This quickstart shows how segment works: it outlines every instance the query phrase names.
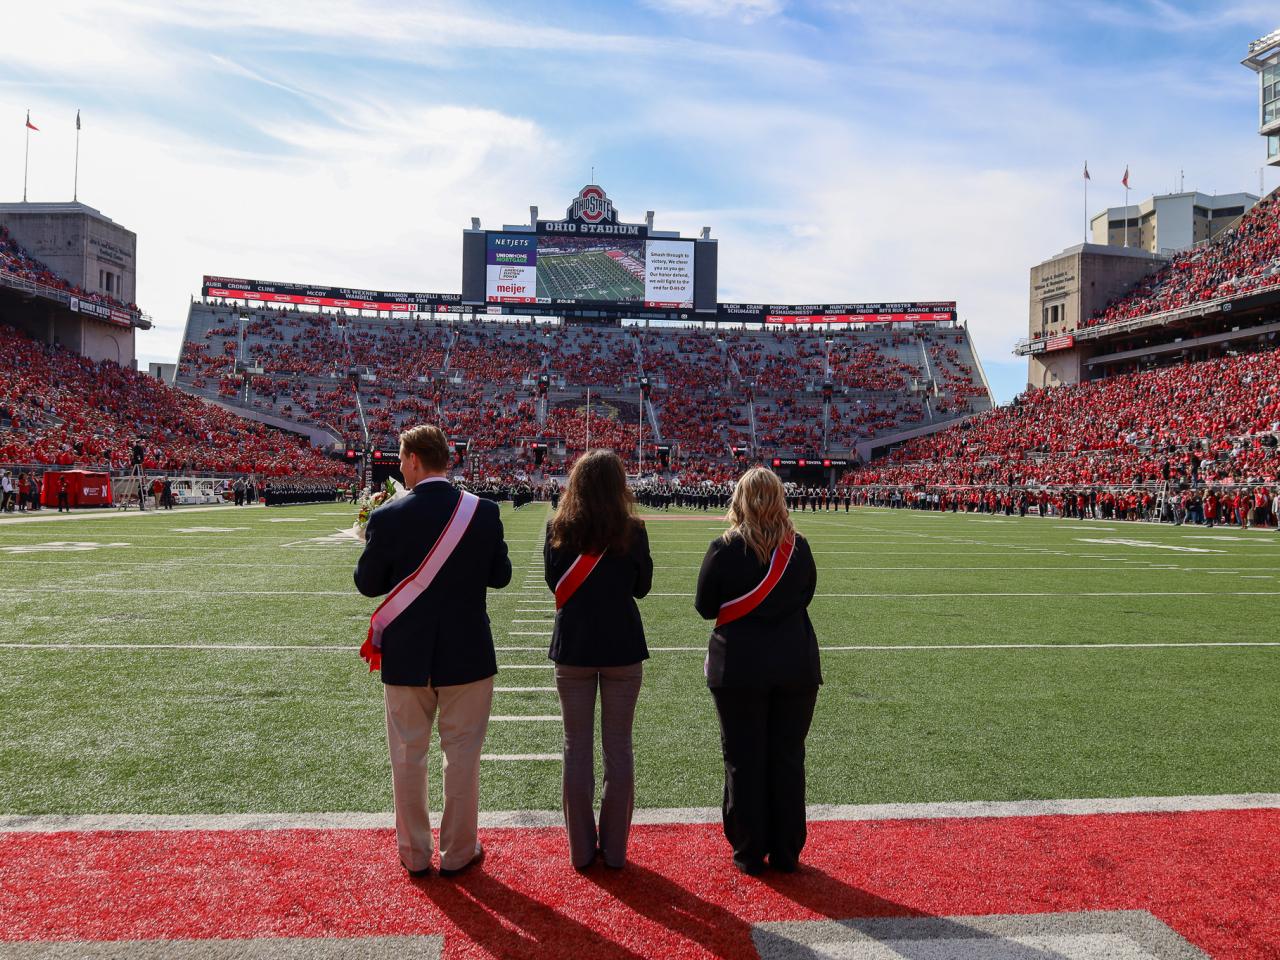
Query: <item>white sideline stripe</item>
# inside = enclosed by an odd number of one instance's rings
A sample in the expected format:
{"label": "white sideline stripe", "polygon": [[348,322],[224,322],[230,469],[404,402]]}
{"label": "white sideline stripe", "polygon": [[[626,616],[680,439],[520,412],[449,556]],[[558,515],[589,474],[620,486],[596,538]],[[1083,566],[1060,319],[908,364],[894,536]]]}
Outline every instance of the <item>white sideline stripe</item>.
{"label": "white sideline stripe", "polygon": [[536,754],[481,754],[480,759],[484,761],[558,761],[562,760],[562,754],[554,754],[550,753]]}
{"label": "white sideline stripe", "polygon": [[490,722],[558,722],[562,719],[559,715],[494,715],[489,718]]}
{"label": "white sideline stripe", "polygon": [[[1280,641],[1190,641],[1186,642],[1090,643],[1020,643],[820,645],[820,652],[857,652],[1007,650],[1101,650],[1109,649],[1258,648],[1280,647]],[[131,651],[176,650],[244,652],[290,651],[355,653],[355,645],[318,645],[90,643],[16,642],[0,641],[0,649],[61,650],[126,650]],[[706,652],[706,645],[692,646],[649,646],[649,652]],[[543,646],[496,646],[496,652],[547,652]],[[554,663],[529,665],[501,664],[499,669],[551,669]]]}
{"label": "white sideline stripe", "polygon": [[513,619],[511,623],[516,624],[525,623],[523,624],[534,623],[540,623],[545,624],[550,622],[548,618],[542,617],[543,618],[529,619]]}
{"label": "white sideline stripe", "polygon": [[525,670],[548,669],[552,669],[557,665],[554,663],[538,664],[500,664],[499,670]]}
{"label": "white sideline stripe", "polygon": [[[1243,596],[1266,597],[1280,596],[1280,591],[1151,591],[1067,592],[1045,591],[1041,592],[949,592],[927,593],[831,593],[815,594],[815,599],[836,598],[885,599],[987,598],[1063,598],[1148,597],[1212,597]],[[691,598],[695,595],[691,593],[649,593],[651,597]]]}
{"label": "white sideline stripe", "polygon": [[180,513],[195,513],[227,510],[238,514],[246,509],[266,509],[260,505],[254,504],[237,508],[231,503],[199,506],[175,506],[174,510],[158,511],[154,508],[149,508],[145,511],[122,511],[115,508],[106,508],[110,512],[76,513],[44,513],[50,508],[46,508],[35,515],[30,514],[13,516],[0,520],[0,526],[6,525],[77,519],[82,520],[91,520],[166,516],[171,518]]}
{"label": "white sideline stripe", "polygon": [[[899,803],[856,805],[809,805],[806,813],[810,821],[860,821],[993,818],[1125,814],[1166,814],[1223,811],[1280,809],[1280,793],[1219,795],[1042,800]],[[394,813],[382,812],[185,814],[85,814],[0,815],[0,833],[37,833],[97,831],[258,830],[312,829],[317,830],[394,829]],[[562,811],[481,811],[478,824],[484,828],[552,828],[564,826]],[[635,809],[633,823],[652,825],[699,824],[719,823],[722,815],[719,807],[699,808],[655,808]],[[516,756],[562,759],[559,754],[536,754]]]}
{"label": "white sideline stripe", "polygon": [[509,631],[508,636],[525,636],[548,637],[552,635],[552,631]]}

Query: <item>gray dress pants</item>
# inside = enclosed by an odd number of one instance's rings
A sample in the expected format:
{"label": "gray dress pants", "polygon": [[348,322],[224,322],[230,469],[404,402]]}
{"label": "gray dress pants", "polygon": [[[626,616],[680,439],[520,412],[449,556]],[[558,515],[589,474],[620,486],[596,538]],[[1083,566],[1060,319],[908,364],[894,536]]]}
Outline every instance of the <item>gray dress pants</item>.
{"label": "gray dress pants", "polygon": [[[598,846],[608,866],[623,867],[634,803],[634,760],[632,738],[634,712],[642,682],[643,662],[619,667],[581,667],[556,665],[555,674],[564,727],[563,774],[563,803],[571,863],[580,868],[591,864]],[[594,755],[595,702],[598,686],[601,700],[601,738],[604,763],[604,784],[598,832],[594,810],[595,788]]]}

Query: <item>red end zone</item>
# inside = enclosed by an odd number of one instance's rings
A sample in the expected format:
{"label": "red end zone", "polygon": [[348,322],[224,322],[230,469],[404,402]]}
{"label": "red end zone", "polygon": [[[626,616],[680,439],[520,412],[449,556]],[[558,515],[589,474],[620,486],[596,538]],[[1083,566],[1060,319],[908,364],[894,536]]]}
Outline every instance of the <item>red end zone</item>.
{"label": "red end zone", "polygon": [[73,941],[358,938],[415,935],[443,937],[445,958],[757,957],[752,931],[760,923],[882,917],[976,917],[1144,910],[1211,957],[1280,958],[1280,809],[1203,812],[813,823],[801,873],[747,878],[733,870],[718,825],[636,826],[630,867],[617,873],[598,865],[580,876],[567,863],[563,831],[543,828],[483,830],[487,859],[483,867],[455,880],[409,880],[397,861],[392,833],[383,829],[14,833],[0,835],[0,957],[17,941]]}

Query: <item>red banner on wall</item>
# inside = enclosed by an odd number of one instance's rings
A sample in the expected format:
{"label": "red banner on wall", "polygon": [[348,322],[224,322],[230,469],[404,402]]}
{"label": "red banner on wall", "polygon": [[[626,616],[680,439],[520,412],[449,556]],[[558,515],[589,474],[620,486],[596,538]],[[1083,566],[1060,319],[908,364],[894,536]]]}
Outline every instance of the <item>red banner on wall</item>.
{"label": "red banner on wall", "polygon": [[204,296],[296,305],[308,305],[391,312],[414,312],[419,306],[415,303],[395,303],[279,293],[259,293],[215,287],[206,287]]}
{"label": "red banner on wall", "polygon": [[1048,338],[1045,344],[1045,351],[1052,351],[1066,349],[1070,348],[1074,346],[1074,335],[1070,334],[1065,334]]}

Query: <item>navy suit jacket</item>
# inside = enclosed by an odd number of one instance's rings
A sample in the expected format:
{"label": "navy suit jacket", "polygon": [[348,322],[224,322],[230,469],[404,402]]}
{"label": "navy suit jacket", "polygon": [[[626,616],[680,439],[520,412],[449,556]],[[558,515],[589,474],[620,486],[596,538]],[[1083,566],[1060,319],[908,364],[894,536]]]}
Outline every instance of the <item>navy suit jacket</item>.
{"label": "navy suit jacket", "polygon": [[[431,585],[383,632],[381,673],[384,684],[439,687],[469,683],[497,674],[496,656],[486,608],[486,589],[506,587],[512,572],[498,505],[481,499],[462,539]],[[459,490],[447,482],[423,481],[406,497],[374,510],[367,523],[365,547],[353,574],[359,592],[370,597],[385,595],[417,570],[448,522],[461,495]]]}

